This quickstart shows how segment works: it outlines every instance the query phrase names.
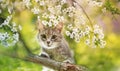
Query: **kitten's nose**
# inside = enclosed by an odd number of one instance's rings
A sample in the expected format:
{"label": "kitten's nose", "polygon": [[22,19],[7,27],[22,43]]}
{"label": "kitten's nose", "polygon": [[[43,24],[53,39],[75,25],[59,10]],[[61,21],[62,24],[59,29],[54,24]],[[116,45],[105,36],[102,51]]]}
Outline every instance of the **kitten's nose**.
{"label": "kitten's nose", "polygon": [[50,41],[47,41],[47,44],[50,44]]}

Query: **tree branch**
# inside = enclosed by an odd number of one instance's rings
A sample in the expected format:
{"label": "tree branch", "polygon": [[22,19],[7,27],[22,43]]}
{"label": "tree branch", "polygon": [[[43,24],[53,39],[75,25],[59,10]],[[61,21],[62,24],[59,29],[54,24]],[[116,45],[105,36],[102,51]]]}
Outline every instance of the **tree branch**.
{"label": "tree branch", "polygon": [[76,65],[68,63],[58,62],[47,58],[41,57],[40,57],[37,55],[31,55],[25,58],[28,59],[26,60],[36,63],[41,64],[47,67],[60,71],[85,71],[86,68],[81,66]]}
{"label": "tree branch", "polygon": [[68,4],[72,5],[73,7],[75,2],[79,7],[80,7],[87,18],[90,24],[90,25],[92,28],[93,30],[93,24],[90,18],[84,9],[78,2],[77,0],[67,0],[68,2]]}
{"label": "tree branch", "polygon": [[23,58],[24,57],[20,57],[14,54],[6,53],[0,52],[0,54],[2,54],[13,58],[17,58],[22,60],[31,62],[44,65],[45,66],[51,68],[55,70],[62,71],[87,71],[87,69],[85,67],[72,64],[68,63],[59,62],[52,60],[48,58],[41,57],[37,55],[33,54],[30,54]]}

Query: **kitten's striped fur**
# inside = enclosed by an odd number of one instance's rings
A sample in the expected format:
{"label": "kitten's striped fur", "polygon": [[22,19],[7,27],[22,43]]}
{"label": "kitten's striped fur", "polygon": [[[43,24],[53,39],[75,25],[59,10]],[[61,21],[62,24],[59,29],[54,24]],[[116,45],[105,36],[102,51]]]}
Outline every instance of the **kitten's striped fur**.
{"label": "kitten's striped fur", "polygon": [[41,24],[38,25],[39,32],[38,35],[38,39],[42,50],[40,55],[46,57],[47,57],[54,60],[61,62],[67,62],[74,63],[74,60],[70,49],[68,44],[62,35],[61,32],[63,25],[61,22],[60,24],[59,24],[54,28],[48,28]]}

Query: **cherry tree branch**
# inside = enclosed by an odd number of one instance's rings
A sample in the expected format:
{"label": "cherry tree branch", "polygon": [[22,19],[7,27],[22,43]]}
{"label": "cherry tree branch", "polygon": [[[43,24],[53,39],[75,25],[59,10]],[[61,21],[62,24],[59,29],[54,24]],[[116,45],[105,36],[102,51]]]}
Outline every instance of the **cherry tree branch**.
{"label": "cherry tree branch", "polygon": [[74,0],[79,6],[82,10],[84,14],[85,14],[88,19],[91,26],[93,29],[93,25],[92,22],[90,18],[82,6],[75,0]]}
{"label": "cherry tree branch", "polygon": [[22,60],[31,62],[43,65],[47,67],[51,68],[55,70],[62,71],[87,71],[87,69],[85,67],[73,64],[68,63],[58,62],[54,60],[48,59],[50,58],[45,58],[34,54],[30,54],[24,57],[20,57],[14,54],[7,53],[1,52],[0,53],[1,54],[14,58],[17,58]]}
{"label": "cherry tree branch", "polygon": [[68,2],[68,4],[72,5],[73,7],[75,2],[79,7],[80,7],[87,18],[90,24],[90,25],[92,28],[93,30],[93,24],[90,18],[84,8],[79,4],[77,0],[67,0]]}

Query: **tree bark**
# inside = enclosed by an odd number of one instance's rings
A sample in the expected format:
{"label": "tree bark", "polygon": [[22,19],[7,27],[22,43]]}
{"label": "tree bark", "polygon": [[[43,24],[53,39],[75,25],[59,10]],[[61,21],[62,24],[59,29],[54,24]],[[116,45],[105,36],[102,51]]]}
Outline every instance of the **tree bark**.
{"label": "tree bark", "polygon": [[86,68],[82,66],[80,66],[73,64],[61,62],[58,62],[54,60],[51,60],[51,59],[38,56],[39,55],[30,54],[29,56],[25,57],[25,59],[24,60],[32,62],[39,64],[41,64],[47,67],[51,68],[55,70],[62,71],[87,71],[87,68]]}
{"label": "tree bark", "polygon": [[25,57],[21,57],[15,54],[5,53],[7,52],[1,52],[0,50],[0,54],[8,56],[14,58],[21,59],[22,60],[31,62],[42,65],[55,70],[60,71],[87,71],[89,70],[85,67],[73,64],[63,62],[59,62],[48,58],[43,57],[33,54],[29,53],[31,54],[29,54]]}

